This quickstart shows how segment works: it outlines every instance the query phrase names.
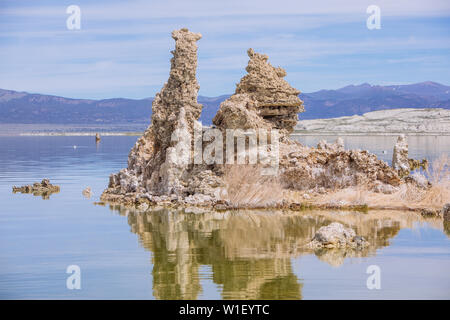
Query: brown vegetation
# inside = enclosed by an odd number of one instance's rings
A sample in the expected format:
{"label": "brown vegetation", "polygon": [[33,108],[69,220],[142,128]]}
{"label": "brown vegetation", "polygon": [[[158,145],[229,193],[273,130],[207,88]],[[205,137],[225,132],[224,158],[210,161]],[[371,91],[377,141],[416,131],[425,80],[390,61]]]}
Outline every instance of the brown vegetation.
{"label": "brown vegetation", "polygon": [[230,165],[225,168],[224,181],[225,188],[221,194],[221,198],[229,203],[233,207],[245,208],[246,207],[270,207],[282,202],[283,196],[283,189],[279,181],[278,177],[269,175],[261,175],[262,168],[260,166],[250,165]]}
{"label": "brown vegetation", "polygon": [[[344,206],[365,204],[370,208],[403,208],[407,209],[416,208],[433,209],[440,210],[444,204],[450,202],[450,158],[445,154],[434,160],[431,166],[426,172],[431,184],[430,186],[421,186],[415,183],[406,183],[399,186],[397,191],[390,194],[377,193],[368,190],[368,188],[362,185],[343,189],[317,197],[314,202],[321,204],[332,204]],[[415,175],[419,176],[422,174],[418,173]]]}

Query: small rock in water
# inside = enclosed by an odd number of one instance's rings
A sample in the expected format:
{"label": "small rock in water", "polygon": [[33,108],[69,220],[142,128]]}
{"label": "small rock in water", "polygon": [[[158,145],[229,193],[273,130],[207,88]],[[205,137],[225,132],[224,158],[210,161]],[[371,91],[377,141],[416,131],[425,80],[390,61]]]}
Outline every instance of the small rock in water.
{"label": "small rock in water", "polygon": [[19,187],[13,186],[12,189],[13,193],[25,193],[30,194],[30,193],[36,196],[42,196],[43,199],[49,199],[50,195],[53,193],[57,193],[60,191],[60,187],[55,185],[51,184],[49,179],[43,179],[40,183],[36,182],[31,185],[27,185]]}
{"label": "small rock in water", "polygon": [[352,248],[357,247],[363,247],[368,245],[368,243],[362,236],[357,236],[354,230],[350,228],[345,228],[341,223],[334,222],[326,226],[321,227],[316,233],[314,237],[308,246],[314,248],[344,248],[348,247]]}
{"label": "small rock in water", "polygon": [[92,196],[92,192],[90,187],[88,187],[82,191],[83,196],[87,198],[90,198]]}

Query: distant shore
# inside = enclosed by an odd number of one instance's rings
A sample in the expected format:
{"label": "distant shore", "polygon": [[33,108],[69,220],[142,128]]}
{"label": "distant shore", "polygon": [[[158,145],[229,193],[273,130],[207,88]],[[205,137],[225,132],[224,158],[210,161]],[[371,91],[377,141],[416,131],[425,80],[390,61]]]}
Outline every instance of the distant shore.
{"label": "distant shore", "polygon": [[[97,132],[44,132],[40,133],[21,133],[17,135],[21,136],[95,136]],[[103,132],[99,134],[102,136],[139,136],[143,135],[144,132]]]}
{"label": "distant shore", "polygon": [[[294,132],[290,135],[294,137],[299,136],[332,136],[336,135],[343,136],[397,136],[401,134],[405,134],[411,136],[450,136],[449,132],[383,132]],[[25,133],[15,134],[11,136],[95,136],[97,132],[43,132],[41,133]],[[142,136],[144,132],[104,132],[99,134],[102,136]]]}
{"label": "distant shore", "polygon": [[294,131],[291,136],[346,136],[397,136],[401,134],[404,134],[408,136],[450,136],[450,132],[410,132],[406,131],[402,132],[371,132],[373,131],[367,132],[350,132],[328,131],[318,132]]}
{"label": "distant shore", "polygon": [[104,124],[97,125],[87,124],[73,124],[69,125],[59,124],[0,124],[0,136],[95,136],[96,132],[103,136],[138,136],[142,134],[148,126],[148,123],[142,123]]}
{"label": "distant shore", "polygon": [[436,108],[420,109],[404,108],[402,109],[394,109],[369,112],[362,115],[358,115],[335,118],[307,120],[302,120],[298,122],[294,130],[294,135],[312,135],[316,136],[325,135],[394,135],[403,134],[421,136],[450,136],[450,110]]}
{"label": "distant shore", "polygon": [[[450,110],[436,108],[420,109],[402,108],[369,112],[362,115],[358,115],[335,118],[307,120],[299,120],[291,136],[395,136],[401,134],[413,136],[450,136]],[[89,124],[0,124],[0,136],[94,136],[97,132],[102,136],[141,136],[148,126],[148,123]]]}
{"label": "distant shore", "polygon": [[[450,132],[412,132],[408,131],[388,132],[381,132],[369,131],[365,132],[357,131],[352,132],[350,131],[342,132],[344,131],[306,131],[296,130],[290,134],[292,137],[309,136],[397,136],[401,134],[405,134],[411,136],[450,136]],[[102,136],[142,136],[145,130],[139,131],[104,131],[106,132],[99,131],[53,131],[31,132],[13,132],[5,133],[0,130],[0,136],[77,136],[95,136],[97,132]]]}

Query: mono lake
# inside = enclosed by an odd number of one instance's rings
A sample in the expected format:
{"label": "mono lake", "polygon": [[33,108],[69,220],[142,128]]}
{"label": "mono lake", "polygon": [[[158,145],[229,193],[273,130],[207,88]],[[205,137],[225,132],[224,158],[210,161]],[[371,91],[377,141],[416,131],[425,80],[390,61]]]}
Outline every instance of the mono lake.
{"label": "mono lake", "polygon": [[[450,299],[450,225],[444,225],[442,219],[425,219],[413,212],[371,211],[367,213],[327,211],[282,212],[274,211],[221,213],[215,212],[186,212],[164,209],[143,213],[136,213],[111,206],[94,205],[108,183],[109,174],[126,167],[128,154],[138,136],[104,136],[97,146],[93,137],[60,136],[36,137],[2,136],[0,142],[0,299]],[[304,247],[318,228],[334,221],[350,226],[371,243],[364,250],[321,250],[314,252]],[[410,157],[434,159],[450,150],[450,137],[409,136]],[[367,149],[390,163],[395,136],[344,136],[345,148]],[[29,194],[12,194],[12,186],[30,184],[44,178],[61,187],[61,191],[47,199]],[[68,290],[66,269],[72,265],[79,266],[81,271],[81,290]],[[380,289],[368,289],[369,266],[378,266],[380,271]],[[315,146],[320,139],[334,141],[336,137],[297,136],[298,141]],[[82,190],[90,186],[94,195],[89,199],[83,197]]]}

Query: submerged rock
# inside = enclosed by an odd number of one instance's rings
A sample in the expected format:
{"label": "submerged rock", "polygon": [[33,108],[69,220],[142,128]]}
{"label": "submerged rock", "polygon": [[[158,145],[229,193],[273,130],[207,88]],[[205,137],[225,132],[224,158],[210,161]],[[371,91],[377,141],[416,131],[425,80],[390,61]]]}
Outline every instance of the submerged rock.
{"label": "submerged rock", "polygon": [[58,193],[60,191],[60,187],[55,185],[51,184],[49,179],[44,179],[40,182],[42,183],[36,182],[31,185],[27,185],[19,187],[13,186],[12,189],[13,193],[23,193],[32,194],[36,196],[42,196],[43,199],[49,199],[49,196],[54,193]]}
{"label": "submerged rock", "polygon": [[312,248],[330,248],[363,247],[368,245],[368,243],[362,236],[357,236],[354,230],[350,228],[346,228],[341,224],[337,222],[334,222],[326,226],[321,227],[316,233],[314,237],[308,246]]}

